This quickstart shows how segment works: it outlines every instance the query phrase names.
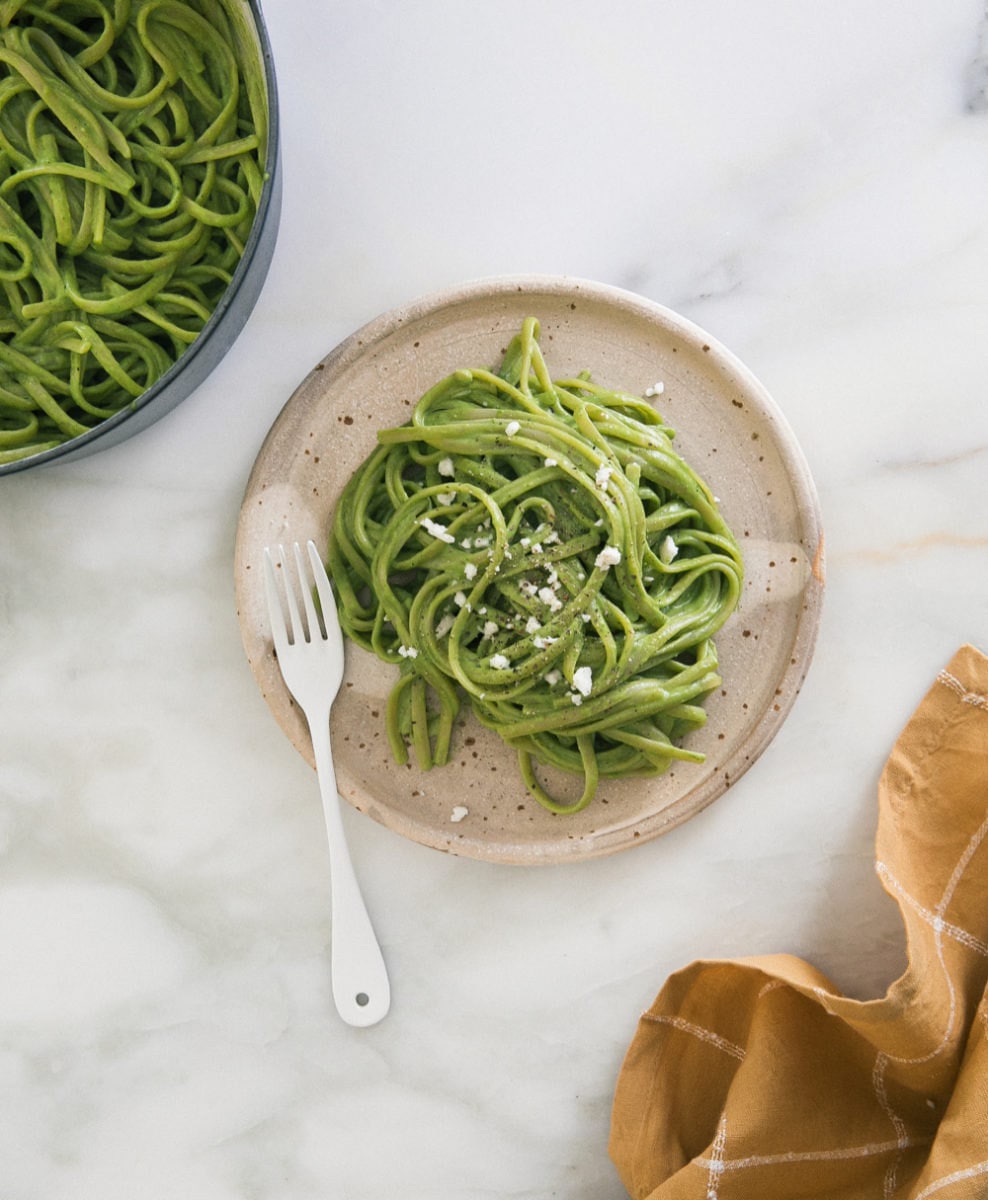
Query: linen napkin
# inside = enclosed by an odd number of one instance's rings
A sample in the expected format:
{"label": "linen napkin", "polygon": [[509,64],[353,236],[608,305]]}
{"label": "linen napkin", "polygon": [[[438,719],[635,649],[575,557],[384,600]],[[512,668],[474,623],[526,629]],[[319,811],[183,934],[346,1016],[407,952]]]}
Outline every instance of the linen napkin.
{"label": "linen napkin", "polygon": [[907,938],[908,967],[881,1000],[857,1001],[841,996],[824,976],[803,960],[787,955],[696,962],[671,977],[639,1024],[618,1077],[612,1113],[609,1153],[634,1200],[827,1200],[958,1200],[988,1196],[988,660],[972,646],[963,646],[939,675],[898,739],[880,777],[875,870],[900,908]]}

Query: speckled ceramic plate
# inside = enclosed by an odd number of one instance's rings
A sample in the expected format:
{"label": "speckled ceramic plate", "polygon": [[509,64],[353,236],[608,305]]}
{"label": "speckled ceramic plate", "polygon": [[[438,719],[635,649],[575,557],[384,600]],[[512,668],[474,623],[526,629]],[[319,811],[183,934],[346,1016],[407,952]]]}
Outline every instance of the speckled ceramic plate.
{"label": "speckled ceramic plate", "polygon": [[[432,296],[383,316],[356,332],[319,363],[290,398],[263,443],[247,486],[238,528],[235,565],[238,612],[247,658],[263,695],[293,745],[312,763],[306,721],[289,696],[271,651],[259,560],[264,545],[311,538],[325,546],[337,497],[347,479],[374,446],[377,429],[404,423],[413,403],[432,384],[458,367],[495,366],[526,315],[540,319],[542,346],[552,374],[559,378],[588,368],[597,382],[640,394],[660,380],[665,390],[656,403],[676,432],[676,448],[710,484],[745,554],[746,578],[741,605],[717,638],[724,688],[707,700],[708,723],[687,742],[707,755],[704,764],[680,763],[655,780],[604,781],[593,803],[576,816],[552,816],[529,795],[519,776],[514,752],[464,713],[457,726],[451,763],[428,772],[393,763],[382,717],[395,669],[348,644],[345,684],[333,709],[332,729],[340,792],[352,805],[402,835],[436,848],[480,859],[526,864],[561,862],[616,852],[662,834],[714,801],[753,764],[781,726],[802,684],[814,645],[823,590],[822,537],[813,482],[791,431],[765,390],[735,357],[684,318],[633,294],[585,281],[535,277],[481,282]],[[571,792],[575,781],[549,772],[543,776],[557,794]],[[455,805],[469,809],[464,820],[450,820]]]}

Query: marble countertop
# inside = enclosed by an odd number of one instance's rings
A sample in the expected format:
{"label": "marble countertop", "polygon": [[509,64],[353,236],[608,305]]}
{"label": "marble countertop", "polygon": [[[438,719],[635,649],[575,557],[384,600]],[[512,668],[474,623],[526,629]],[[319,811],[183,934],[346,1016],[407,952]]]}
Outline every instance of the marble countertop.
{"label": "marble countertop", "polygon": [[[469,5],[297,0],[265,6],[280,81],[285,185],[281,235],[261,301],[233,350],[195,395],[158,425],[96,457],[5,478],[0,492],[0,1194],[8,1200],[359,1200],[400,1195],[407,1200],[617,1200],[625,1194],[606,1153],[613,1085],[638,1018],[671,972],[696,959],[784,951],[809,958],[851,996],[879,996],[905,964],[900,915],[873,872],[876,780],[896,734],[950,654],[964,641],[988,648],[988,402],[988,27],[979,1],[697,4],[681,0]],[[300,380],[339,340],[381,312],[452,283],[515,272],[579,276],[630,289],[680,312],[732,349],[767,386],[800,441],[817,484],[827,539],[827,592],[815,660],[792,714],[758,764],[715,804],[670,834],[618,856],[526,869],[457,858],[408,842],[348,808],[350,844],[391,970],[394,1004],[384,1023],[361,1031],[342,1025],[330,999],[327,865],[315,777],[272,720],[244,659],[233,600],[232,545],[246,478],[267,429]]]}

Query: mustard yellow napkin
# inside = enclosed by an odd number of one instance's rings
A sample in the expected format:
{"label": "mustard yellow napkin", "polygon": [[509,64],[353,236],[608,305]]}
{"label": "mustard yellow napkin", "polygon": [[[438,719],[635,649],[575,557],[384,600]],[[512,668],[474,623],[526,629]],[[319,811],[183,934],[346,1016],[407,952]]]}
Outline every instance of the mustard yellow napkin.
{"label": "mustard yellow napkin", "polygon": [[670,978],[639,1025],[616,1083],[609,1153],[634,1200],[928,1200],[964,1200],[988,1196],[988,701],[988,658],[964,645],[942,671],[903,732],[888,759],[880,781],[876,868],[884,886],[899,904],[907,935],[908,968],[882,999],[864,1002],[844,998],[813,966],[787,955],[693,964]]}

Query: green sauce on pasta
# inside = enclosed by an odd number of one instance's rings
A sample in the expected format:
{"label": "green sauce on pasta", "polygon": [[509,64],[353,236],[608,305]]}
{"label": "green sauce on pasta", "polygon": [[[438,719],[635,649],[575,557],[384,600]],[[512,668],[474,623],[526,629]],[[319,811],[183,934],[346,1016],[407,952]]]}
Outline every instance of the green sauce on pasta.
{"label": "green sauce on pasta", "polygon": [[[400,668],[385,718],[392,752],[403,763],[410,745],[422,770],[447,762],[455,719],[464,697],[478,719],[517,751],[522,776],[531,794],[553,812],[576,812],[590,802],[601,779],[656,775],[676,760],[702,761],[701,755],[679,745],[681,737],[706,722],[701,700],[721,683],[713,638],[737,604],[743,575],[739,548],[707,486],[672,448],[673,432],[645,400],[598,386],[586,373],[569,380],[551,380],[538,340],[539,322],[529,318],[510,345],[498,372],[460,369],[421,397],[408,424],[378,433],[379,446],[347,482],[336,510],[328,549],[343,631],[357,643]],[[553,799],[536,776],[539,763],[583,775],[583,793],[571,804]]]}
{"label": "green sauce on pasta", "polygon": [[0,0],[0,463],[32,455],[72,439],[135,402],[196,339],[233,276],[255,216],[264,180],[268,112],[264,73],[250,10],[242,0]]}

